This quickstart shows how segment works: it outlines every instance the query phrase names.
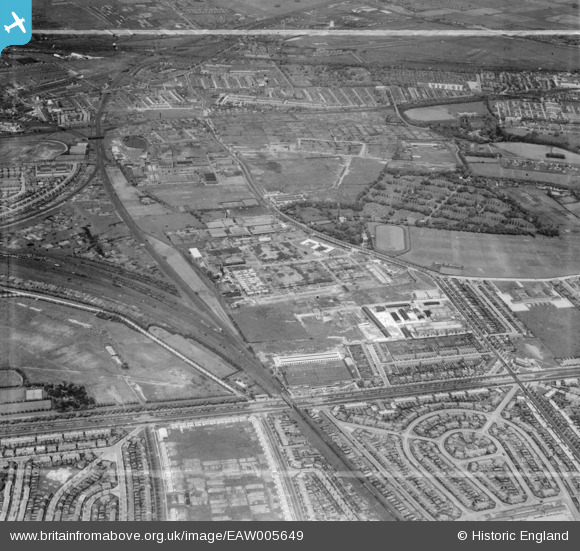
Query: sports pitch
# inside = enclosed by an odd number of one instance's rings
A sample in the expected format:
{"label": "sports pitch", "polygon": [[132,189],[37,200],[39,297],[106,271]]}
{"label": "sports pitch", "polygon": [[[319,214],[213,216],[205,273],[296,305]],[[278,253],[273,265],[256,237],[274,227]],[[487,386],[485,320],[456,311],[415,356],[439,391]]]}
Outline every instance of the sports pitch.
{"label": "sports pitch", "polygon": [[447,264],[464,267],[458,275],[465,275],[487,277],[528,277],[547,278],[580,273],[580,239],[577,233],[569,234],[559,238],[483,234],[409,227],[411,250],[400,258],[430,268],[436,263]]}

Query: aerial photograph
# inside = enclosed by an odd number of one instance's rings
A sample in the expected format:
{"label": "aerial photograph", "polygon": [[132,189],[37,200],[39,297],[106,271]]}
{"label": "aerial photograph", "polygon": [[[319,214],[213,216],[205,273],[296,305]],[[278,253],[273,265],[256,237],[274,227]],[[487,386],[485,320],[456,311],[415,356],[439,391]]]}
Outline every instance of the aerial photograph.
{"label": "aerial photograph", "polygon": [[0,108],[0,521],[580,521],[580,0],[32,0],[32,17],[13,7],[0,13]]}

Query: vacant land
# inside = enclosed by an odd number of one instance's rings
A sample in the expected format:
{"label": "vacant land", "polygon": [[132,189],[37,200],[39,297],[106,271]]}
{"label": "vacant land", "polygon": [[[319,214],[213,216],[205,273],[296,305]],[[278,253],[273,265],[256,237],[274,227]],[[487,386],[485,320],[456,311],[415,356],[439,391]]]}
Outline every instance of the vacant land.
{"label": "vacant land", "polygon": [[237,372],[237,370],[219,358],[208,351],[202,350],[190,339],[185,338],[180,335],[172,334],[160,328],[151,327],[150,332],[189,358],[194,360],[220,378],[225,378]]}
{"label": "vacant land", "polygon": [[580,341],[577,337],[580,333],[580,310],[573,308],[558,309],[550,305],[538,305],[525,312],[518,312],[517,315],[539,340],[540,339],[557,358],[574,357],[580,355]]}
{"label": "vacant land", "polygon": [[232,317],[250,343],[273,342],[281,342],[288,341],[293,342],[307,340],[311,338],[307,331],[294,315],[291,306],[288,303],[254,307],[243,307],[233,312]]}
{"label": "vacant land", "polygon": [[267,192],[278,191],[285,193],[310,193],[327,190],[332,187],[340,174],[341,164],[341,159],[335,156],[311,157],[300,154],[278,154],[274,157],[267,156],[262,154],[249,161],[255,179]]}
{"label": "vacant land", "polygon": [[402,255],[402,258],[427,267],[432,267],[434,263],[444,263],[464,266],[461,274],[490,277],[552,277],[580,273],[580,237],[577,232],[558,238],[477,234],[457,231],[436,230],[412,227],[410,231],[411,251]]}
{"label": "vacant land", "polygon": [[329,199],[335,197],[339,200],[349,202],[354,201],[360,193],[364,191],[367,186],[378,180],[385,166],[386,162],[373,159],[358,157],[354,157],[350,163],[348,170],[344,175],[337,189],[328,194]]}
{"label": "vacant land", "polygon": [[[223,389],[144,336],[120,324],[101,320],[89,314],[75,309],[18,299],[18,303],[14,301],[3,301],[0,319],[0,357],[12,367],[22,369],[31,384],[70,382],[85,386],[89,394],[98,403],[128,403],[155,400],[212,396],[224,394]],[[126,362],[128,369],[123,369],[112,357],[105,347],[110,346],[121,362]],[[43,311],[37,312],[31,309],[31,305]]]}
{"label": "vacant land", "polygon": [[[184,206],[189,210],[206,210],[220,208],[224,203],[253,198],[253,195],[245,183],[238,185],[222,185],[206,186],[187,183],[189,184],[175,184],[164,186],[150,186],[146,189],[163,201],[176,208]],[[171,217],[175,214],[171,212]]]}

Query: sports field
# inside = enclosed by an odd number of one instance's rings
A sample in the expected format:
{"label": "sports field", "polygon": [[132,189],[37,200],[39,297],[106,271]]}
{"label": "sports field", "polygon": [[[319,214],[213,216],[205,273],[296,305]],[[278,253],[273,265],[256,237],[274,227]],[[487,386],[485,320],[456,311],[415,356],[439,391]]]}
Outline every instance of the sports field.
{"label": "sports field", "polygon": [[411,109],[404,112],[406,116],[413,121],[423,121],[427,122],[440,121],[450,121],[457,120],[464,113],[476,113],[480,115],[484,115],[488,113],[487,109],[483,102],[466,103],[443,105]]}
{"label": "sports field", "polygon": [[404,251],[407,246],[407,240],[405,228],[398,226],[387,224],[376,224],[371,230],[374,234],[374,244],[377,251],[388,253],[398,253]]}
{"label": "sports field", "polygon": [[464,266],[461,275],[489,277],[552,277],[580,273],[580,235],[576,232],[557,238],[499,235],[494,235],[411,227],[409,228],[411,250],[400,257],[430,269],[435,262]]}
{"label": "sports field", "polygon": [[580,355],[580,341],[577,337],[580,333],[580,310],[576,308],[570,308],[558,309],[551,305],[538,305],[525,312],[518,312],[517,315],[538,339],[553,353],[556,358],[574,357]]}

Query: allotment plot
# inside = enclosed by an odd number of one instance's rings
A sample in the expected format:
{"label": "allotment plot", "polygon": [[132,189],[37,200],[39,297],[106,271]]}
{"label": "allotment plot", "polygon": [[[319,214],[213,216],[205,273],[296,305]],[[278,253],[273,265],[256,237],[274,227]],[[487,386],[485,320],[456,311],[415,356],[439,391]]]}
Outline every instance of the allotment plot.
{"label": "allotment plot", "polygon": [[283,520],[288,518],[288,508],[281,487],[282,482],[268,444],[264,428],[257,418],[237,417],[223,420],[179,422],[156,430],[160,451],[162,469],[168,509],[168,520]]}

